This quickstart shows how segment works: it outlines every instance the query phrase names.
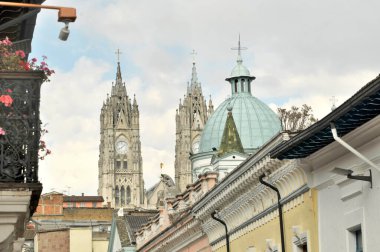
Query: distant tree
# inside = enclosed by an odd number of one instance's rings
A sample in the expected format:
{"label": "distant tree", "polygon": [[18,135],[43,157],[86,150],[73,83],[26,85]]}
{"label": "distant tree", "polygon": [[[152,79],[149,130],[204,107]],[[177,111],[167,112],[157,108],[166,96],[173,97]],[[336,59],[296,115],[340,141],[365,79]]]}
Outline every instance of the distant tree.
{"label": "distant tree", "polygon": [[281,121],[282,129],[285,131],[297,132],[305,129],[317,121],[312,112],[313,112],[311,106],[309,106],[305,104],[304,103],[301,107],[293,106],[288,110],[289,109],[279,108],[277,109],[278,113],[278,115]]}

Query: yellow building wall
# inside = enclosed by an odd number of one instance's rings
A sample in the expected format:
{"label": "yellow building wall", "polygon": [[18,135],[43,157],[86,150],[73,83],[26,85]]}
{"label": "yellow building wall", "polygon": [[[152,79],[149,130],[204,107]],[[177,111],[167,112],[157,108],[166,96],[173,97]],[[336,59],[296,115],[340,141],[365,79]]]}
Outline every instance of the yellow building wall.
{"label": "yellow building wall", "polygon": [[70,228],[70,252],[92,252],[92,228],[90,227],[82,227],[78,228]]}
{"label": "yellow building wall", "polygon": [[108,241],[106,240],[97,240],[99,241],[94,241],[92,242],[93,252],[106,252],[108,249]]}
{"label": "yellow building wall", "polygon": [[[284,221],[285,244],[287,252],[297,252],[297,250],[293,250],[293,240],[294,234],[292,228],[294,226],[300,226],[302,232],[307,232],[308,236],[308,252],[319,252],[318,243],[318,239],[317,196],[317,191],[313,189],[303,194],[303,201],[299,204],[287,210],[284,214],[283,223]],[[231,236],[230,237],[230,250],[242,252],[250,251],[248,248],[253,247],[256,249],[251,251],[263,252],[267,249],[266,239],[272,239],[279,249],[281,246],[279,219],[278,216],[270,221],[243,235],[232,241]],[[226,247],[225,245],[214,251],[221,252],[226,251]],[[297,199],[292,200],[297,202]]]}

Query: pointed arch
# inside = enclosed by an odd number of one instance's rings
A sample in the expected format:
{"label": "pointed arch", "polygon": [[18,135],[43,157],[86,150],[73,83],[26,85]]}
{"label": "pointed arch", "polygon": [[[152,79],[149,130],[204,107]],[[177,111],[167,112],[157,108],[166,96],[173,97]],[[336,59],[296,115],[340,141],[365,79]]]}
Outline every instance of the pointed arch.
{"label": "pointed arch", "polygon": [[124,186],[121,186],[120,195],[121,193],[121,206],[124,206],[125,204],[125,191]]}
{"label": "pointed arch", "polygon": [[119,206],[119,202],[120,196],[119,188],[117,185],[115,188],[115,206],[118,207]]}
{"label": "pointed arch", "polygon": [[126,191],[126,203],[129,204],[131,203],[131,191],[129,186],[127,186]]}

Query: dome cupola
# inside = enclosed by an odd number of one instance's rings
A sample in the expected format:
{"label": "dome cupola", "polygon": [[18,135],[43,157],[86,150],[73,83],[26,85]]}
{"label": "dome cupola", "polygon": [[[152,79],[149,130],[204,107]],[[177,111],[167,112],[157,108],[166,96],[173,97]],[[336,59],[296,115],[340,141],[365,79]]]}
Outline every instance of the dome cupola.
{"label": "dome cupola", "polygon": [[240,44],[240,36],[237,49],[238,51],[237,65],[232,69],[231,76],[225,79],[231,84],[231,97],[227,99],[216,109],[207,122],[203,131],[200,144],[199,151],[201,153],[209,152],[216,149],[220,146],[227,118],[226,109],[232,110],[235,123],[245,152],[252,153],[269,140],[281,130],[281,124],[279,119],[275,112],[271,109],[263,102],[251,94],[251,86],[252,82],[255,78],[243,64],[241,53],[242,48]]}

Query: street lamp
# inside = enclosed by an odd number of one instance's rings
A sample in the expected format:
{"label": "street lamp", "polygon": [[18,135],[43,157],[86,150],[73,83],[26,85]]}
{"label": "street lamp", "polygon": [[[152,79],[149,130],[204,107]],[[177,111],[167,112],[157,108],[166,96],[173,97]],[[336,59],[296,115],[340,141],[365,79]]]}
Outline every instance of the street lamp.
{"label": "street lamp", "polygon": [[[27,8],[46,9],[53,9],[58,10],[58,22],[64,22],[65,26],[61,29],[59,36],[60,39],[64,41],[68,38],[70,32],[68,28],[70,22],[75,22],[76,18],[77,18],[76,13],[76,9],[74,8],[68,7],[54,6],[35,4],[20,3],[10,2],[4,2],[0,1],[0,6],[17,7]],[[29,17],[31,13],[29,12],[19,17],[18,17],[13,20],[8,22],[0,27],[0,30],[7,28],[7,27],[12,25],[15,23],[23,21],[25,19],[29,18]],[[34,15],[37,12],[33,12]]]}

